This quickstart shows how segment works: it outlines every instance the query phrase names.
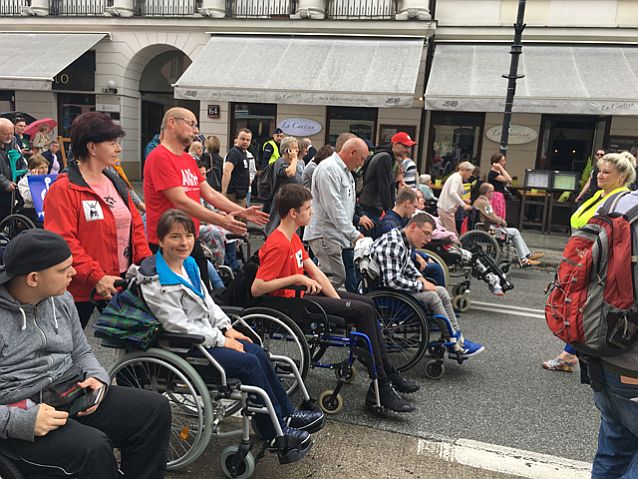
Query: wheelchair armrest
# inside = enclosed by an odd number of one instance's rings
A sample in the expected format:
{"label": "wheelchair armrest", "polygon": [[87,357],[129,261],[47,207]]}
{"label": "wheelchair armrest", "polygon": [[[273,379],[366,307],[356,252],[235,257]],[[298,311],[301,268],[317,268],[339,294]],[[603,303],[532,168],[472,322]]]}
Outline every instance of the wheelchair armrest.
{"label": "wheelchair armrest", "polygon": [[293,284],[293,285],[286,286],[281,289],[286,290],[294,291],[296,294],[295,293],[295,298],[297,299],[301,298],[301,294],[299,293],[307,291],[307,287],[306,286]]}
{"label": "wheelchair armrest", "polygon": [[178,333],[160,332],[157,337],[157,340],[161,340],[170,342],[170,343],[183,345],[187,347],[190,347],[197,344],[201,344],[205,341],[205,337],[202,335],[186,334]]}
{"label": "wheelchair armrest", "polygon": [[227,233],[225,236],[225,239],[228,240],[245,240],[247,239],[245,235],[231,233]]}
{"label": "wheelchair armrest", "polygon": [[267,235],[266,235],[265,231],[261,228],[256,227],[252,226],[248,226],[247,229],[248,234],[256,235],[261,236],[265,239]]}

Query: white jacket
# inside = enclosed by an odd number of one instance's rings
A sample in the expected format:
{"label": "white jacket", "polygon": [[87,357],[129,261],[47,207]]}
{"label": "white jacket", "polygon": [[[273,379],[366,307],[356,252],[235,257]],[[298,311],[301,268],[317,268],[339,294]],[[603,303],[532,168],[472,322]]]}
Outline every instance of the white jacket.
{"label": "white jacket", "polygon": [[215,304],[202,282],[199,286],[204,293],[203,299],[190,288],[183,284],[161,284],[155,264],[156,256],[145,258],[137,272],[137,279],[141,287],[143,297],[151,311],[161,323],[162,327],[166,332],[202,335],[206,338],[203,344],[206,348],[223,347],[225,339],[222,329],[227,329],[231,327],[231,321],[219,306]]}

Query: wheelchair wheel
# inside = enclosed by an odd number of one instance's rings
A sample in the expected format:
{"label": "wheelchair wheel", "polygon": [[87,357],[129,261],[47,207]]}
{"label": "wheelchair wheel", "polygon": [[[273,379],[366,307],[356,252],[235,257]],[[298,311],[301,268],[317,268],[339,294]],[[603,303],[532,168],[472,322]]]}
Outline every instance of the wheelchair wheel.
{"label": "wheelchair wheel", "polygon": [[15,213],[17,214],[11,214],[4,218],[0,223],[0,234],[6,237],[10,240],[23,231],[30,229],[36,229],[36,226],[31,219],[23,215]]}
{"label": "wheelchair wheel", "polygon": [[450,282],[450,272],[448,267],[444,260],[436,253],[432,251],[427,249],[421,250],[428,255],[435,262],[440,265],[443,271],[445,279],[445,286],[449,288]]}
{"label": "wheelchair wheel", "polygon": [[338,393],[332,401],[330,399],[334,392],[333,390],[325,390],[320,394],[319,401],[319,406],[322,412],[326,414],[335,415],[342,411],[344,406],[344,402],[343,397]]}
{"label": "wheelchair wheel", "polygon": [[460,236],[459,240],[464,248],[473,251],[477,244],[483,251],[494,260],[494,262],[498,265],[501,253],[501,249],[495,238],[489,233],[479,230],[471,230]]}
{"label": "wheelchair wheel", "polygon": [[[304,334],[296,323],[285,314],[270,308],[257,307],[246,309],[242,314],[242,319],[258,334],[262,341],[262,347],[269,353],[288,357],[294,361],[301,375],[302,379],[306,378],[310,364],[310,349]],[[298,382],[285,365],[277,365],[276,370],[282,382],[283,387],[290,396],[298,387]]]}
{"label": "wheelchair wheel", "polygon": [[198,458],[208,445],[212,430],[212,404],[208,388],[194,368],[184,359],[169,351],[153,348],[146,351],[127,354],[118,359],[110,371],[111,378],[118,386],[133,387],[156,392],[165,396],[170,401],[172,416],[171,433],[167,455],[167,469],[172,470],[186,466]]}
{"label": "wheelchair wheel", "polygon": [[367,294],[375,303],[378,317],[383,331],[386,351],[390,360],[399,371],[405,371],[416,365],[424,355],[429,341],[429,332],[428,319],[424,311],[424,307],[411,297],[405,294],[389,290],[376,290]]}
{"label": "wheelchair wheel", "polygon": [[445,371],[445,366],[443,362],[439,359],[429,359],[425,364],[424,372],[426,377],[430,379],[440,379],[444,375]]}
{"label": "wheelchair wheel", "polygon": [[461,312],[465,312],[469,310],[471,306],[471,300],[463,294],[464,295],[459,295],[455,296],[452,300],[453,307]]}
{"label": "wheelchair wheel", "polygon": [[0,453],[0,479],[23,479],[23,475],[15,465],[11,459],[4,454]]}
{"label": "wheelchair wheel", "polygon": [[233,463],[234,457],[238,449],[238,446],[229,446],[223,450],[220,456],[221,467],[226,477],[238,479],[248,479],[253,475],[255,468],[255,460],[251,452],[248,452],[246,456],[233,468]]}

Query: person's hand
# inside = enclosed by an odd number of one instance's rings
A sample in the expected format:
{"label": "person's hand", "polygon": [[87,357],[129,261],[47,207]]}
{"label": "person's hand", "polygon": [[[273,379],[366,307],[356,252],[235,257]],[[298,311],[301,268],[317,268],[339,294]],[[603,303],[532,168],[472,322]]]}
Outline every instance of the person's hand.
{"label": "person's hand", "polygon": [[428,281],[423,277],[419,277],[418,279],[423,285],[423,290],[426,291],[436,291],[436,285]]}
{"label": "person's hand", "polygon": [[418,254],[417,253],[415,259],[416,257],[417,268],[421,271],[426,268],[427,264],[426,260],[420,255]]}
{"label": "person's hand", "polygon": [[244,352],[244,348],[242,343],[235,339],[226,337],[225,341],[224,342],[224,347],[233,350],[240,352]]}
{"label": "person's hand", "polygon": [[368,217],[364,215],[360,217],[359,222],[359,226],[360,226],[367,230],[371,230],[374,226],[374,222]]}
{"label": "person's hand", "polygon": [[464,210],[466,211],[470,211],[472,208],[472,206],[468,204],[464,204],[466,205],[463,205]]}
{"label": "person's hand", "polygon": [[247,220],[259,225],[266,225],[269,219],[269,215],[261,210],[261,208],[257,206],[252,206],[248,208],[245,208],[242,212],[242,217]]}
{"label": "person's hand", "polygon": [[95,286],[96,293],[103,297],[105,300],[110,300],[113,294],[117,293],[117,290],[114,284],[116,281],[120,281],[122,278],[118,276],[106,275],[100,279]]}
{"label": "person's hand", "polygon": [[59,411],[52,407],[42,402],[38,407],[38,411],[34,428],[34,436],[44,436],[49,432],[65,425],[69,416],[67,412],[63,411]]}
{"label": "person's hand", "polygon": [[240,332],[231,327],[226,330],[225,337],[228,338],[238,340],[242,340],[247,341],[251,343],[253,342],[251,339]]}
{"label": "person's hand", "polygon": [[220,226],[224,228],[230,232],[234,234],[243,235],[247,235],[247,228],[246,224],[242,222],[237,220],[236,218],[242,211],[236,211],[231,213],[223,214]]}
{"label": "person's hand", "polygon": [[296,275],[298,276],[296,284],[306,287],[306,293],[312,295],[316,295],[320,293],[323,287],[316,281],[304,275]]}
{"label": "person's hand", "polygon": [[[88,388],[92,390],[96,390],[107,386],[97,379],[93,377],[90,377],[85,380],[76,384],[82,388]],[[79,412],[77,416],[86,416],[91,414],[95,412],[104,398],[103,394],[99,402],[95,405],[84,411]]]}
{"label": "person's hand", "polygon": [[8,191],[11,192],[15,191],[17,187],[17,184],[11,181],[7,188]]}

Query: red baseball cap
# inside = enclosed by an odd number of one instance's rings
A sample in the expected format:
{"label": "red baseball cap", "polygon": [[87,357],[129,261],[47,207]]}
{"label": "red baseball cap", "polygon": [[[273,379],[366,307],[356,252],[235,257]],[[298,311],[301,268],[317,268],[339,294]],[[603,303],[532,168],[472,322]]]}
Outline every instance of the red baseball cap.
{"label": "red baseball cap", "polygon": [[405,146],[411,146],[416,145],[416,142],[411,139],[409,135],[405,132],[399,132],[394,135],[393,135],[391,139],[391,143],[399,143]]}

